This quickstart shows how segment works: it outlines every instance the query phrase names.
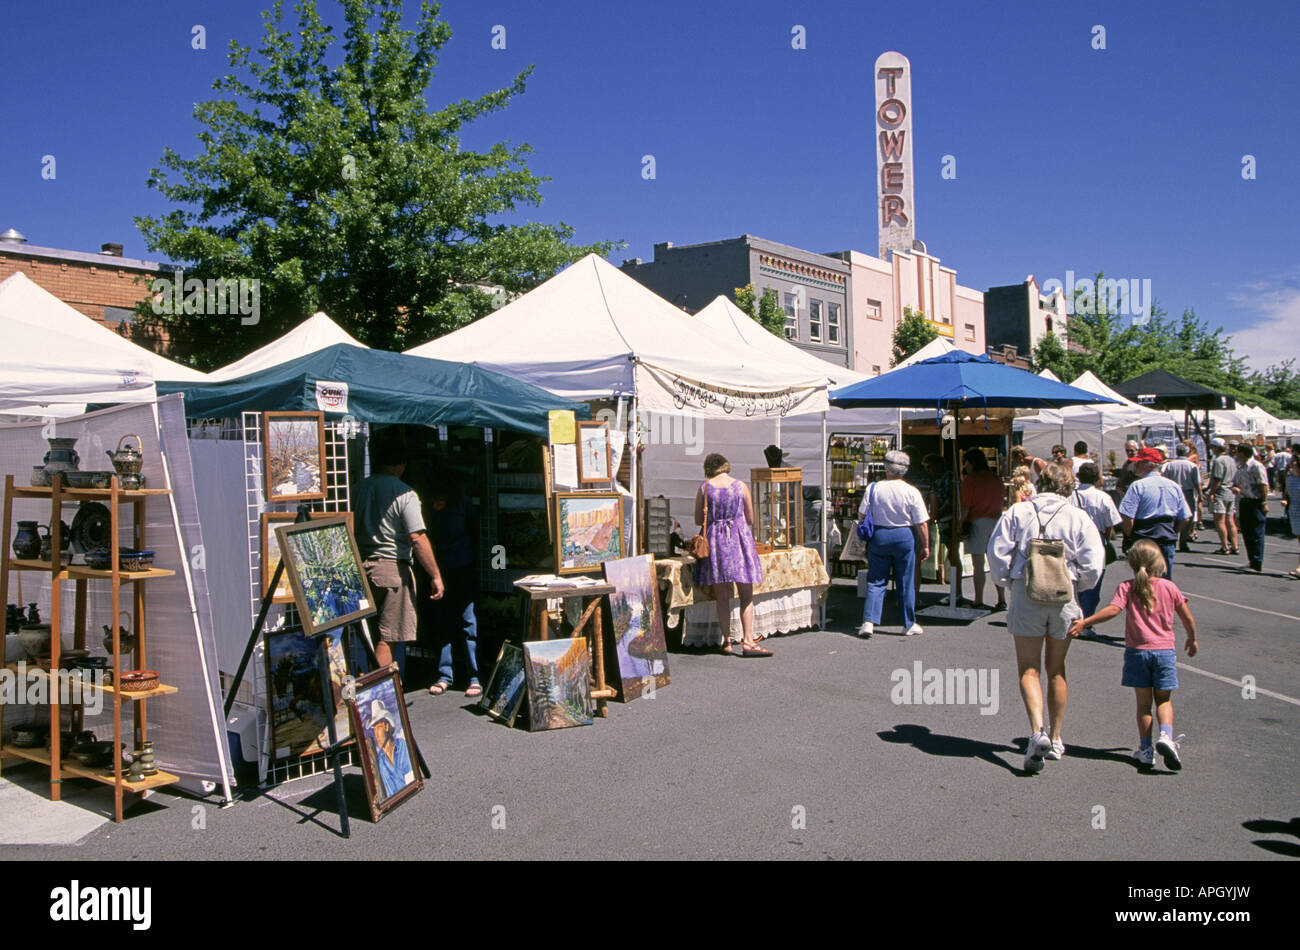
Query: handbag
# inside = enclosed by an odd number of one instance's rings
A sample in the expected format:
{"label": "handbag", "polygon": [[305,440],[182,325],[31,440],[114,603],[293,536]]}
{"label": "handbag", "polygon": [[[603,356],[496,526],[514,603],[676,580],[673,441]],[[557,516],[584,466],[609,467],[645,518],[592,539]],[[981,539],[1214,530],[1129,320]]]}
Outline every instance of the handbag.
{"label": "handbag", "polygon": [[706,534],[708,523],[708,504],[707,483],[703,483],[702,489],[704,500],[704,522],[700,532],[686,542],[685,548],[688,553],[698,560],[707,559],[710,555],[710,549]]}
{"label": "handbag", "polygon": [[1025,597],[1031,603],[1043,606],[1061,606],[1070,602],[1074,595],[1073,581],[1066,565],[1064,540],[1050,540],[1045,537],[1045,529],[1059,512],[1061,507],[1044,524],[1037,506],[1033,506],[1039,526],[1039,536],[1029,541],[1029,550],[1025,570]]}
{"label": "handbag", "polygon": [[870,486],[865,513],[857,526],[856,532],[859,538],[865,542],[870,540],[874,534],[875,528],[872,510],[874,497],[875,481]]}

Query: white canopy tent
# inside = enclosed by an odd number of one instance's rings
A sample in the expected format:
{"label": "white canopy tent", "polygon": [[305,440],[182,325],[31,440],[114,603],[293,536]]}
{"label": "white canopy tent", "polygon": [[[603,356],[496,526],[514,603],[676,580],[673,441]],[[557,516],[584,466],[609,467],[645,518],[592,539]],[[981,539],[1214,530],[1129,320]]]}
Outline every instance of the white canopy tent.
{"label": "white canopy tent", "polygon": [[1209,414],[1214,434],[1223,437],[1252,437],[1262,433],[1261,422],[1249,408],[1243,404],[1234,410],[1211,410]]}
{"label": "white canopy tent", "polygon": [[1040,377],[1059,382],[1062,380],[1049,368],[1044,368],[1041,372],[1037,373]]}
{"label": "white canopy tent", "polygon": [[[280,337],[239,359],[208,374],[206,380],[211,381],[221,381],[233,379],[281,364],[340,343],[344,343],[359,347],[364,346],[323,312],[318,312]],[[161,377],[171,380],[177,377]]]}
{"label": "white canopy tent", "polygon": [[1107,449],[1118,450],[1128,438],[1140,436],[1145,428],[1171,428],[1176,420],[1172,414],[1142,406],[1118,394],[1090,371],[1086,371],[1069,385],[1118,401],[1120,405],[1097,403],[1046,410],[1016,420],[1015,427],[1023,431],[1023,444],[1030,453],[1043,457],[1050,457],[1050,448],[1056,444],[1062,444],[1072,453],[1075,441],[1085,441],[1099,460],[1105,461]]}

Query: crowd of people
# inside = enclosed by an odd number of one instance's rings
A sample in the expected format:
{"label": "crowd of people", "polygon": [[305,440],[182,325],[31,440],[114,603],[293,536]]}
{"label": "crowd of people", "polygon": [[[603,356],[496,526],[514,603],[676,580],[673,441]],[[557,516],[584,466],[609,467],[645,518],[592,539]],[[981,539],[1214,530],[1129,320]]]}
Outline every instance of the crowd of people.
{"label": "crowd of people", "polygon": [[[1125,614],[1122,684],[1135,690],[1139,738],[1133,757],[1140,767],[1151,767],[1158,753],[1169,770],[1181,769],[1180,737],[1173,733],[1172,691],[1177,687],[1174,619],[1185,627],[1187,655],[1195,656],[1199,648],[1194,618],[1173,577],[1176,554],[1189,552],[1208,511],[1221,541],[1217,555],[1234,555],[1244,545],[1249,569],[1262,573],[1270,491],[1280,492],[1292,535],[1300,541],[1300,451],[1214,439],[1210,443],[1211,460],[1203,470],[1195,443],[1184,440],[1172,450],[1130,441],[1110,492],[1085,442],[1075,443],[1072,457],[1062,445],[1054,446],[1052,461],[1035,458],[1019,445],[1011,449],[1012,478],[1006,487],[980,448],[966,450],[956,506],[941,457],[931,455],[915,466],[916,452],[890,451],[884,458],[885,477],[866,488],[858,516],[871,533],[866,545],[866,592],[860,637],[876,635],[890,578],[897,588],[904,636],[923,633],[916,619],[919,564],[930,555],[932,522],[945,528],[933,536],[942,544],[955,516],[974,570],[974,600],[963,603],[984,608],[986,584],[991,582],[997,595],[993,610],[1007,610],[1007,626],[1014,639],[1022,697],[1031,729],[1023,767],[1030,773],[1064,754],[1061,732],[1068,696],[1064,659],[1074,637],[1097,638],[1095,625]],[[1103,571],[1123,556],[1134,577],[1121,583],[1109,605],[1100,607]],[[1118,531],[1123,555],[1112,544]],[[1289,574],[1300,580],[1300,566]]]}

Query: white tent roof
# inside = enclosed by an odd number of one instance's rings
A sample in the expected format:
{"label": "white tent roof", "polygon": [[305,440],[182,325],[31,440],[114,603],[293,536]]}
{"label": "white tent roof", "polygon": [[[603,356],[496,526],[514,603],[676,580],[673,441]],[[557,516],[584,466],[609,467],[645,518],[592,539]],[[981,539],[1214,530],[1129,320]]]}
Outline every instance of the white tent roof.
{"label": "white tent roof", "polygon": [[824,373],[835,387],[850,385],[869,378],[866,374],[822,360],[770,332],[724,295],[720,295],[694,315],[694,319],[702,322],[718,333],[734,336],[741,344],[770,359],[787,363],[793,368],[806,369],[813,374]]}
{"label": "white tent roof", "polygon": [[827,377],[765,357],[756,346],[744,346],[734,334],[725,335],[688,316],[595,254],[591,253],[530,292],[457,331],[406,351],[413,355],[474,364],[539,386],[567,398],[583,400],[637,394],[644,410],[752,416],[825,410]]}
{"label": "white tent roof", "polygon": [[892,368],[897,369],[912,365],[921,361],[943,355],[957,349],[947,338],[940,336],[928,343],[911,356]]}
{"label": "white tent roof", "polygon": [[1054,381],[1061,382],[1060,378],[1049,368],[1046,368],[1036,375],[1040,376],[1040,377]]}
{"label": "white tent roof", "polygon": [[1233,410],[1212,410],[1209,414],[1216,435],[1252,435],[1260,431],[1260,420],[1255,417],[1246,406],[1242,405]]}
{"label": "white tent roof", "polygon": [[156,367],[172,363],[96,324],[18,272],[0,283],[0,411],[11,414],[64,416],[82,413],[87,403],[119,403],[152,401],[157,398],[154,383]]}
{"label": "white tent roof", "polygon": [[318,312],[284,335],[241,358],[208,374],[208,381],[230,380],[278,365],[339,343],[344,343],[360,347],[364,346],[323,312]]}

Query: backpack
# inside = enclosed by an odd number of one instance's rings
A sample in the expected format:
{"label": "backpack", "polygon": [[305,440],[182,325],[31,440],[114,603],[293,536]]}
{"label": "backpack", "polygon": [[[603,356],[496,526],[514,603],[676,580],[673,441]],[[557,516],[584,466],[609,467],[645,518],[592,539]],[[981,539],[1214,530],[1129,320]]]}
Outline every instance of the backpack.
{"label": "backpack", "polygon": [[1073,581],[1069,573],[1065,557],[1065,542],[1061,540],[1050,540],[1045,537],[1045,529],[1065,505],[1062,505],[1044,524],[1038,506],[1033,506],[1039,526],[1039,536],[1030,540],[1028,556],[1025,569],[1026,597],[1030,603],[1045,606],[1061,606],[1070,602],[1074,595]]}

